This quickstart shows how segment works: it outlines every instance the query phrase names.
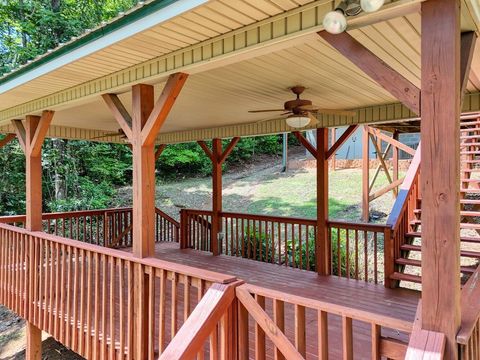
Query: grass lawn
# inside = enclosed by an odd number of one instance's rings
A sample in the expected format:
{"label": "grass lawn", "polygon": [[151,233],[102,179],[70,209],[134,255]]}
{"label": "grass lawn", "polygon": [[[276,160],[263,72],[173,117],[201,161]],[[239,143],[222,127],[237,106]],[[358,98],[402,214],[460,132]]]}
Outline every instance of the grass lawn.
{"label": "grass lawn", "polygon": [[[290,170],[287,174],[281,173],[279,166],[257,165],[239,172],[227,172],[223,178],[223,201],[224,211],[241,212],[256,214],[266,214],[284,216],[315,218],[316,214],[316,182],[315,169]],[[167,182],[162,181],[157,184],[157,206],[171,215],[177,218],[180,208],[211,209],[211,177],[199,178],[179,179]],[[361,218],[361,169],[346,169],[330,172],[329,183],[329,211],[331,219],[357,221]],[[395,199],[391,192],[371,203],[371,213],[375,222],[385,222]],[[120,189],[119,205],[128,205],[131,198],[131,188]],[[374,189],[378,189],[387,184],[385,174],[381,171]],[[374,170],[370,170],[373,177]]]}

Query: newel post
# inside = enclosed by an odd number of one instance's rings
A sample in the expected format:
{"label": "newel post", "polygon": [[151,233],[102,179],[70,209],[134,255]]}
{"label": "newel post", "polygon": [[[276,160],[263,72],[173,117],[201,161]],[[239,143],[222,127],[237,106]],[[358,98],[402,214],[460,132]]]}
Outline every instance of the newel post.
{"label": "newel post", "polygon": [[317,141],[316,154],[317,166],[316,170],[317,186],[317,221],[316,244],[316,268],[319,275],[331,275],[331,246],[328,234],[328,193],[329,185],[328,181],[329,171],[327,154],[329,149],[328,146],[328,128],[317,128]]}
{"label": "newel post", "polygon": [[[42,170],[41,155],[43,143],[54,114],[52,111],[44,111],[41,116],[27,115],[24,127],[22,120],[14,120],[13,123],[19,142],[26,157],[26,230],[33,231],[43,231],[42,218]],[[31,322],[33,318],[32,307],[29,307],[26,334],[27,339],[26,354],[26,359],[40,360],[42,356],[41,335],[41,329]],[[26,297],[29,303],[33,303],[36,299],[33,299],[34,287],[36,272],[32,270],[33,243],[30,243],[30,251],[27,272],[27,280],[30,285],[27,289]]]}
{"label": "newel post", "polygon": [[421,3],[421,31],[422,35],[421,52],[421,141],[422,145],[421,160],[422,222],[422,329],[443,333],[446,337],[446,347],[445,358],[451,360],[458,359],[456,336],[459,329],[461,316],[460,287],[460,210],[459,206],[460,166],[460,105],[461,101],[460,60],[460,0],[429,0]]}

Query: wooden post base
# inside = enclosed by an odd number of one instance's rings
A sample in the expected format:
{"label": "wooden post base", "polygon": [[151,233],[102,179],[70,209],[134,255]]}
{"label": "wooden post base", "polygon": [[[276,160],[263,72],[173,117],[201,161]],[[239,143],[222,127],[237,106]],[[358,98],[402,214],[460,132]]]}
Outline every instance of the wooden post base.
{"label": "wooden post base", "polygon": [[41,338],[42,334],[41,330],[29,322],[27,322],[26,329],[26,338],[27,342],[26,349],[26,360],[41,360],[42,356],[42,342]]}

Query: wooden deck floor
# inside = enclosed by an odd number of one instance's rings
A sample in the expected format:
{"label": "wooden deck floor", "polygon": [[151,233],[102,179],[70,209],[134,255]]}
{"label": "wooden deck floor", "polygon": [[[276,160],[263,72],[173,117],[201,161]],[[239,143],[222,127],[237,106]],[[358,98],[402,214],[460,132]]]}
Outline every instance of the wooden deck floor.
{"label": "wooden deck floor", "polygon": [[[160,259],[209,270],[232,275],[251,284],[305,297],[350,307],[354,309],[365,310],[379,314],[413,322],[420,295],[417,291],[405,289],[387,289],[382,285],[378,285],[331,276],[325,277],[312,272],[263,263],[252,260],[227,256],[213,256],[209,253],[189,249],[180,250],[177,243],[157,243],[156,247],[155,256]],[[371,355],[370,342],[371,336],[369,324],[354,321],[354,359],[369,359]],[[330,359],[338,359],[342,357],[341,317],[329,315],[329,331]],[[307,312],[307,323],[312,323],[307,332],[307,358],[316,358],[317,348],[317,328],[315,320],[316,314]],[[405,334],[400,334],[394,331],[384,330],[382,335],[407,341]],[[285,308],[286,323],[293,323],[294,310]],[[293,340],[294,336],[293,329],[286,328],[286,335]],[[252,336],[254,339],[254,329],[251,325]],[[267,303],[267,312],[272,312]],[[254,359],[253,349],[251,344],[251,354]],[[267,348],[274,346],[267,343]]]}

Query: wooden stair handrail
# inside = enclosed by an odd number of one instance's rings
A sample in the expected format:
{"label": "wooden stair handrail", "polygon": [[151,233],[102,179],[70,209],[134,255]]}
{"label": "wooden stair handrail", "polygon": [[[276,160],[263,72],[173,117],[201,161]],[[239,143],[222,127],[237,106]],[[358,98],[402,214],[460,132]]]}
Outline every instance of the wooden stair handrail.
{"label": "wooden stair handrail", "polygon": [[159,360],[175,359],[182,360],[193,359],[202,348],[205,342],[217,325],[217,324],[232,304],[235,297],[235,289],[237,283],[231,284],[213,284],[206,293],[166,348],[159,358]]}
{"label": "wooden stair handrail", "polygon": [[279,351],[283,354],[286,359],[297,360],[303,360],[304,358],[300,353],[284,334],[270,317],[254,299],[250,294],[248,287],[244,286],[236,287],[236,295],[238,300],[239,300],[256,322],[263,330]]}
{"label": "wooden stair handrail", "polygon": [[461,326],[456,338],[458,344],[467,345],[477,324],[480,317],[480,265],[471,276],[467,282],[463,287],[461,293]]}
{"label": "wooden stair handrail", "polygon": [[155,210],[156,214],[157,214],[169,222],[172,223],[175,227],[179,228],[180,227],[180,223],[176,220],[158,208],[155,208]]}
{"label": "wooden stair handrail", "polygon": [[407,201],[411,191],[413,185],[417,178],[420,169],[421,157],[421,145],[420,142],[413,158],[403,182],[400,186],[398,195],[391,212],[387,220],[387,226],[391,227],[394,231],[399,225],[399,219],[401,218],[401,214],[405,211],[408,201]]}

